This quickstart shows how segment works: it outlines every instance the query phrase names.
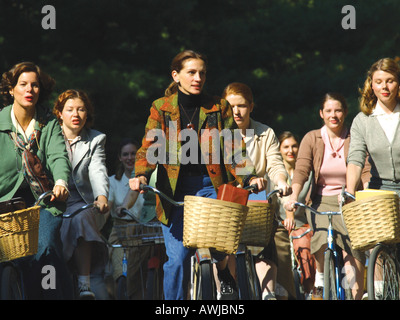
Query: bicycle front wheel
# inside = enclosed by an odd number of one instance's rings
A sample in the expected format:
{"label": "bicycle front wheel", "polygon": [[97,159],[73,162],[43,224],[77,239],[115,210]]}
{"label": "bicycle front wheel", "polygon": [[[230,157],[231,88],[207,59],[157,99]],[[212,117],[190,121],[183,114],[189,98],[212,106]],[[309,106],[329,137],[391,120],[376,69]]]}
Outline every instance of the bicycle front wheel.
{"label": "bicycle front wheel", "polygon": [[127,277],[125,276],[120,276],[117,280],[116,296],[117,300],[129,300],[127,290]]}
{"label": "bicycle front wheel", "polygon": [[324,260],[324,290],[323,297],[324,295],[324,300],[337,300],[338,295],[337,294],[336,278],[335,271],[335,265],[334,256],[332,251],[328,249],[325,253]]}
{"label": "bicycle front wheel", "polygon": [[193,268],[192,289],[192,300],[215,300],[215,291],[214,286],[212,265],[211,261],[206,261],[199,263],[195,260],[192,267]]}
{"label": "bicycle front wheel", "polygon": [[305,296],[303,287],[301,283],[301,276],[299,270],[296,268],[295,267],[292,271],[293,273],[294,283],[296,294],[296,300],[305,300]]}
{"label": "bicycle front wheel", "polygon": [[378,244],[373,250],[369,258],[367,276],[367,284],[368,300],[399,300],[399,270],[396,262],[395,249],[383,244]]}
{"label": "bicycle front wheel", "polygon": [[1,281],[0,300],[23,300],[24,296],[23,295],[22,281],[21,280],[20,275],[16,267],[11,264],[6,264],[2,269],[1,277]]}
{"label": "bicycle front wheel", "polygon": [[237,271],[237,275],[240,297],[241,300],[260,300],[260,287],[254,264],[254,260],[252,255],[250,251],[246,250],[244,254],[238,254],[236,257]]}

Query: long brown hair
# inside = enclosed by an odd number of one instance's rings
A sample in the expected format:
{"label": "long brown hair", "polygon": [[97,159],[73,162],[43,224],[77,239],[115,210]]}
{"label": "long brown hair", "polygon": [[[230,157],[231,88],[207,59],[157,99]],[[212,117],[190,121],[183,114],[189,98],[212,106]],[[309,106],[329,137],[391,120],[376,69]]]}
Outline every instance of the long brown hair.
{"label": "long brown hair", "polygon": [[[367,77],[364,83],[364,88],[359,90],[361,95],[360,100],[360,108],[363,113],[369,116],[373,111],[377,102],[377,98],[374,93],[372,87],[372,82],[373,74],[377,71],[384,71],[389,73],[396,77],[399,82],[400,78],[400,67],[398,63],[394,59],[390,58],[382,58],[374,63],[370,68],[367,73]],[[397,100],[400,101],[400,91],[399,89]]]}
{"label": "long brown hair", "polygon": [[[172,61],[170,69],[171,73],[174,71],[178,72],[178,73],[183,69],[185,61],[188,59],[198,59],[203,60],[204,63],[207,68],[208,61],[206,56],[200,53],[196,52],[192,50],[185,50],[176,55]],[[179,84],[174,81],[172,81],[165,91],[165,96],[170,96],[178,91],[178,85]]]}

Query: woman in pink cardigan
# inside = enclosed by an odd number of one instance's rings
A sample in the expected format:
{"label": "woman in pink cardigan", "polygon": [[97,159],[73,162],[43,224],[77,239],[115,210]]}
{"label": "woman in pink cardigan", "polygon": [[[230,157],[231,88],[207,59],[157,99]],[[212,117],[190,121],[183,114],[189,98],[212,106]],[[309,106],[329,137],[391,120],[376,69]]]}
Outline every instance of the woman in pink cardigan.
{"label": "woman in pink cardigan", "polygon": [[[320,129],[310,131],[306,134],[301,142],[292,183],[293,192],[286,204],[286,210],[293,210],[293,203],[297,201],[299,194],[308,178],[310,173],[313,172],[314,178],[314,185],[311,192],[312,207],[319,211],[339,211],[338,195],[340,194],[342,186],[346,184],[346,166],[350,137],[350,130],[343,124],[348,111],[345,99],[339,94],[335,93],[325,94],[320,110],[320,115],[324,122],[324,126]],[[363,292],[363,276],[365,257],[363,253],[352,249],[347,232],[343,224],[341,216],[333,216],[333,225],[336,243],[343,251],[344,265],[351,265],[355,273],[355,284],[352,289],[354,299],[361,299]],[[314,231],[311,243],[311,253],[315,255],[317,269],[313,292],[313,300],[322,299],[324,262],[324,252],[327,246],[327,235],[328,217],[311,214],[307,211],[307,218]]]}

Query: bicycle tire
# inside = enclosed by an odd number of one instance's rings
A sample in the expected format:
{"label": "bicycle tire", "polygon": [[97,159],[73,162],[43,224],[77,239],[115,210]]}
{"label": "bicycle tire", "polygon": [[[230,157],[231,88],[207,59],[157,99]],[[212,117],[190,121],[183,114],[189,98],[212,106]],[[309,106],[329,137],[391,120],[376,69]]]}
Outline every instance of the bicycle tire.
{"label": "bicycle tire", "polygon": [[[399,272],[399,268],[394,254],[391,249],[391,247],[383,244],[379,244],[374,247],[369,258],[367,276],[367,284],[368,300],[399,300],[399,287],[400,289],[399,280],[400,277]],[[377,284],[378,279],[379,280],[383,281],[383,287],[378,289]],[[383,277],[383,279],[379,279]]]}
{"label": "bicycle tire", "polygon": [[201,294],[201,300],[214,300],[215,296],[214,282],[213,277],[213,272],[212,263],[209,261],[205,261],[200,264]]}
{"label": "bicycle tire", "polygon": [[334,256],[332,250],[328,249],[325,253],[324,258],[324,291],[323,296],[324,300],[337,300],[336,275],[335,277],[335,265]]}
{"label": "bicycle tire", "polygon": [[19,271],[18,272],[17,268],[10,264],[6,264],[8,265],[3,266],[1,273],[1,281],[0,300],[23,300],[24,298],[22,283]]}
{"label": "bicycle tire", "polygon": [[252,298],[249,278],[248,271],[246,259],[246,253],[242,254],[240,254],[236,256],[236,268],[237,276],[239,291],[240,300],[251,300]]}
{"label": "bicycle tire", "polygon": [[128,300],[127,284],[127,280],[126,276],[120,276],[117,280],[117,285],[116,296],[117,300]]}
{"label": "bicycle tire", "polygon": [[149,269],[147,273],[146,286],[146,295],[145,299],[148,300],[163,300],[163,285],[159,269]]}
{"label": "bicycle tire", "polygon": [[293,272],[294,283],[296,294],[296,300],[305,300],[305,296],[303,287],[301,283],[301,276],[297,268],[295,268],[291,271]]}
{"label": "bicycle tire", "polygon": [[193,294],[192,297],[193,300],[215,300],[215,284],[213,278],[213,272],[212,265],[211,261],[204,261],[199,264],[196,259],[193,267],[194,269],[194,277],[192,285]]}

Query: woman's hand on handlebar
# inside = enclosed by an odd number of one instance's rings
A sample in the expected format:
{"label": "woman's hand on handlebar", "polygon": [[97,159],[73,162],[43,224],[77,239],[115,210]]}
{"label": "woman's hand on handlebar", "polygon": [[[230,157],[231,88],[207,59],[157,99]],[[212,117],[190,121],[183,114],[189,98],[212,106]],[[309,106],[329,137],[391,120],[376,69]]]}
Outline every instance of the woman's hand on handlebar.
{"label": "woman's hand on handlebar", "polygon": [[279,181],[277,184],[277,189],[282,190],[282,193],[278,194],[282,197],[283,196],[287,196],[291,194],[292,193],[292,189],[291,188],[286,182],[287,181]]}
{"label": "woman's hand on handlebar", "polygon": [[67,200],[69,193],[67,189],[63,186],[59,185],[55,185],[52,190],[53,194],[50,199],[50,201],[54,201],[55,200],[59,201],[63,201],[63,202]]}
{"label": "woman's hand on handlebar", "polygon": [[131,190],[141,192],[139,193],[144,193],[145,191],[140,189],[140,185],[142,184],[147,185],[147,178],[144,176],[138,176],[140,177],[131,178],[129,181],[129,185]]}
{"label": "woman's hand on handlebar", "polygon": [[125,217],[126,215],[126,210],[127,210],[126,208],[122,206],[118,206],[115,210],[115,212],[119,218]]}
{"label": "woman's hand on handlebar", "polygon": [[94,202],[100,213],[103,214],[107,213],[109,211],[108,206],[108,202],[106,197],[104,196],[98,196],[97,200]]}
{"label": "woman's hand on handlebar", "polygon": [[251,179],[249,185],[256,185],[257,187],[257,191],[254,192],[257,193],[265,190],[267,186],[267,182],[264,178],[260,177],[256,177]]}
{"label": "woman's hand on handlebar", "polygon": [[295,203],[298,201],[295,199],[291,199],[291,198],[287,200],[284,204],[284,209],[287,211],[291,212],[295,211],[296,208]]}

